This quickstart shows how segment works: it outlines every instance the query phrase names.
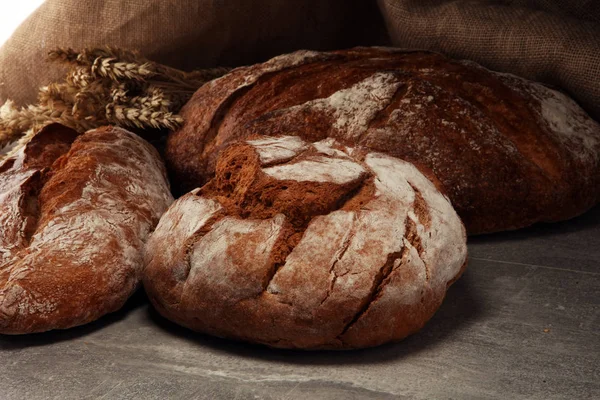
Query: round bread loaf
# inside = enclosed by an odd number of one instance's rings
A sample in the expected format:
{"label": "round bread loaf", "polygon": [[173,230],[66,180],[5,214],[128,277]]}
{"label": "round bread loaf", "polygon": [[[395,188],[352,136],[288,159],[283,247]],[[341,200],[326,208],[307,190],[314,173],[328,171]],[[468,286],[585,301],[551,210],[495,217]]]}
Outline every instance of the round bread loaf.
{"label": "round bread loaf", "polygon": [[122,129],[109,127],[90,131],[80,136],[72,129],[56,124],[45,127],[24,148],[0,164],[0,334],[20,334],[67,328],[87,323],[120,308],[139,284],[143,265],[143,245],[148,235],[172,201],[165,169],[156,150],[137,136]]}
{"label": "round bread loaf", "polygon": [[319,349],[361,348],[399,340],[420,329],[439,307],[450,284],[459,277],[466,263],[466,234],[462,223],[446,197],[439,192],[431,181],[410,163],[379,153],[361,151],[343,146],[331,138],[311,144],[295,136],[256,137],[232,145],[220,155],[216,168],[216,177],[206,185],[179,198],[163,216],[147,243],[143,282],[150,299],[158,311],[168,319],[197,331],[282,348]]}
{"label": "round bread loaf", "polygon": [[254,134],[269,135],[297,135],[312,142],[331,136],[346,145],[358,145],[403,159],[433,171],[470,233],[483,233],[524,227],[540,221],[558,221],[578,215],[597,203],[600,196],[600,127],[572,100],[561,92],[512,75],[492,72],[472,62],[451,60],[439,54],[378,48],[359,48],[350,50],[325,53],[302,51],[278,57],[262,64],[240,68],[200,88],[182,111],[185,125],[169,137],[166,150],[167,166],[185,191],[198,187],[214,175],[214,164],[219,151],[233,140]]}

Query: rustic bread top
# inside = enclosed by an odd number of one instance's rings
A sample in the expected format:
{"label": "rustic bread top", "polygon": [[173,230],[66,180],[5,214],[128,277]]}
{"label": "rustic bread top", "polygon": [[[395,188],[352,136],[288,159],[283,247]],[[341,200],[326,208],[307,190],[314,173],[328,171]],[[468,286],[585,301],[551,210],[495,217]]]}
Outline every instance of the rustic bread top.
{"label": "rustic bread top", "polygon": [[164,168],[156,151],[147,143],[133,134],[118,128],[103,128],[83,134],[74,141],[77,133],[59,125],[50,125],[36,135],[28,145],[0,165],[0,304],[0,333],[12,334],[36,332],[84,324],[120,307],[138,284],[142,265],[142,247],[148,234],[172,200]]}
{"label": "rustic bread top", "polygon": [[200,185],[212,176],[216,157],[221,148],[233,140],[253,134],[280,135],[297,135],[312,141],[333,137],[347,145],[359,145],[410,161],[425,171],[431,170],[463,219],[470,234],[518,228],[540,221],[553,221],[574,217],[597,203],[600,195],[600,125],[590,119],[574,101],[558,91],[511,75],[492,72],[472,62],[451,60],[441,55],[422,51],[404,51],[380,48],[360,48],[328,53],[302,51],[275,58],[265,63],[241,68],[200,88],[182,111],[186,124],[169,137],[166,154],[168,164],[181,188],[187,190]]}
{"label": "rustic bread top", "polygon": [[447,288],[461,273],[466,261],[466,231],[450,203],[423,174],[411,164],[390,156],[345,147],[331,138],[311,144],[293,136],[253,137],[244,142],[236,143],[220,154],[215,178],[205,186],[182,197],[165,213],[148,242],[144,284],[150,298],[160,312],[176,322],[203,332],[286,348],[352,348],[372,346],[402,338],[420,329],[440,305]]}

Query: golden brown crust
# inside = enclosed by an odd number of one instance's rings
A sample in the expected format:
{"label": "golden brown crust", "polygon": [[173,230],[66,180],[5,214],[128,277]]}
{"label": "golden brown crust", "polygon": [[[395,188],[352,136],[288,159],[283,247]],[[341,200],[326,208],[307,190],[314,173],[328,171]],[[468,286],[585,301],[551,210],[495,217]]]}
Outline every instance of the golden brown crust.
{"label": "golden brown crust", "polygon": [[139,283],[142,264],[142,248],[148,234],[172,200],[164,168],[156,151],[140,138],[119,128],[107,127],[85,133],[75,140],[76,132],[59,125],[51,125],[40,132],[18,153],[0,168],[0,225],[4,231],[0,242],[0,334],[19,334],[67,328],[87,323],[120,308]]}
{"label": "golden brown crust", "polygon": [[201,332],[283,348],[320,349],[343,349],[367,347],[401,339],[420,329],[439,307],[448,286],[462,273],[466,260],[466,239],[464,227],[447,199],[413,165],[389,156],[346,147],[330,139],[310,144],[294,136],[265,137],[255,136],[229,146],[218,158],[215,178],[203,187],[183,196],[164,214],[146,246],[146,265],[143,282],[150,299],[160,313],[175,322]]}
{"label": "golden brown crust", "polygon": [[267,135],[294,134],[311,141],[332,137],[348,145],[360,145],[401,158],[432,171],[464,221],[470,234],[520,228],[539,221],[557,221],[578,215],[598,202],[600,195],[600,126],[589,118],[572,100],[558,92],[538,84],[509,75],[492,72],[470,62],[451,60],[441,55],[422,51],[402,51],[374,48],[359,48],[329,53],[300,52],[274,59],[266,63],[237,69],[200,89],[182,110],[186,125],[169,137],[166,154],[168,166],[183,190],[191,190],[212,177],[217,153],[233,140],[255,134]]}

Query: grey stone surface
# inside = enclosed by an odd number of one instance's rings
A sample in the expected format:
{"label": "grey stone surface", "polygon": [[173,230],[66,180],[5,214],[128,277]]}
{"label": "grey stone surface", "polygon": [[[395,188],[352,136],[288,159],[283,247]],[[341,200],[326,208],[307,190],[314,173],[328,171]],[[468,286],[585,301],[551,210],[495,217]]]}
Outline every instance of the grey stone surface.
{"label": "grey stone surface", "polygon": [[600,206],[575,220],[551,225],[541,225],[520,231],[469,238],[470,262],[466,273],[450,290],[440,310],[421,332],[399,343],[366,350],[346,352],[300,352],[276,350],[199,335],[173,325],[153,312],[142,292],[136,294],[121,311],[89,325],[65,331],[16,337],[0,336],[0,399],[359,399],[600,399]]}

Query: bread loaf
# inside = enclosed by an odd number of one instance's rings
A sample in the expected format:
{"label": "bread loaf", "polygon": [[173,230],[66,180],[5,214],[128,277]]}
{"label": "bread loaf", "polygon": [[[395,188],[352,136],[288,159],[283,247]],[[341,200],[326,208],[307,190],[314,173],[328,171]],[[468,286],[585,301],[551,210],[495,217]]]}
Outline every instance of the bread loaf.
{"label": "bread loaf", "polygon": [[88,132],[76,138],[78,133],[55,123],[45,128],[17,153],[0,164],[0,334],[20,334],[66,328],[87,323],[120,308],[139,284],[142,265],[142,247],[149,233],[172,200],[163,164],[155,150],[139,137],[122,129],[109,127]]}
{"label": "bread loaf", "polygon": [[339,349],[367,347],[401,339],[419,330],[441,304],[447,288],[461,273],[466,263],[466,236],[464,227],[450,203],[427,177],[411,164],[381,153],[367,152],[344,146],[332,139],[311,143],[294,136],[254,136],[229,147],[222,152],[216,165],[216,177],[205,186],[181,197],[166,212],[148,241],[143,282],[150,299],[160,313],[175,322],[200,332],[283,348],[320,349]]}
{"label": "bread loaf", "polygon": [[184,191],[201,185],[213,176],[217,154],[230,142],[253,134],[272,135],[297,135],[312,142],[331,136],[345,145],[359,145],[403,159],[433,172],[464,222],[469,233],[483,233],[524,227],[540,221],[558,221],[578,215],[597,203],[600,196],[600,125],[592,120],[573,100],[557,90],[511,75],[492,72],[472,62],[451,60],[439,54],[378,48],[359,48],[326,53],[302,51],[278,57],[262,64],[240,68],[200,88],[183,110],[184,126],[169,137],[166,154],[168,167]]}

